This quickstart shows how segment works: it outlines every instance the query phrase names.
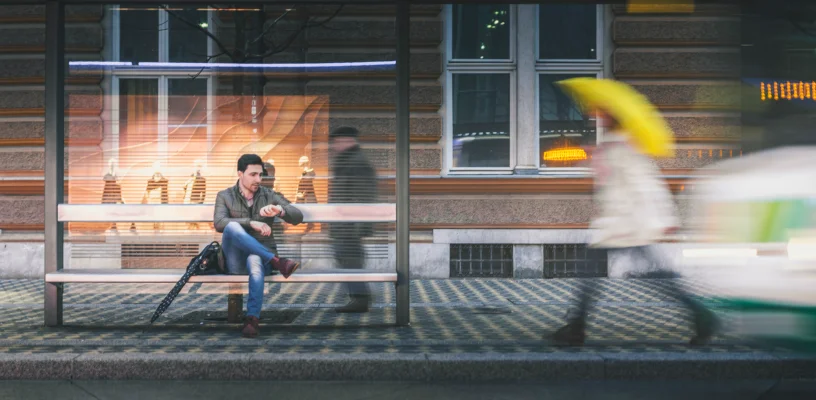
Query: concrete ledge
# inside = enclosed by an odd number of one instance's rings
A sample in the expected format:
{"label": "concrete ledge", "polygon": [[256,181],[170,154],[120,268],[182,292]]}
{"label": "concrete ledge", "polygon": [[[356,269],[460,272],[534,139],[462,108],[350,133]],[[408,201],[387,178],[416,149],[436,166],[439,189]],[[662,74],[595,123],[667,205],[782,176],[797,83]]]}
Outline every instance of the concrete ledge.
{"label": "concrete ledge", "polygon": [[72,375],[73,360],[79,356],[76,354],[39,354],[11,353],[0,355],[0,380],[53,380],[70,379]]}
{"label": "concrete ledge", "polygon": [[46,353],[42,354],[0,354],[0,379],[33,380],[106,380],[111,379],[176,380],[218,379],[223,380],[367,380],[394,381],[543,381],[555,379],[595,380],[736,379],[792,379],[813,378],[816,373],[816,359],[799,356],[780,357],[769,353],[597,353],[577,352],[570,353],[496,354],[283,354],[279,353],[257,354],[188,353],[180,354],[117,353],[81,354]]}
{"label": "concrete ledge", "polygon": [[460,354],[428,355],[428,381],[469,381],[473,382],[490,381],[526,381],[560,379],[579,379],[602,380],[605,374],[603,359],[597,355],[589,353],[551,354],[542,353],[534,354]]}
{"label": "concrete ledge", "polygon": [[[778,377],[782,379],[779,359],[767,354],[757,353],[700,353],[692,355],[676,353],[618,353],[614,354],[601,354],[605,361],[606,379],[738,379],[742,378],[759,379],[772,379]],[[787,375],[783,378],[792,378]]]}

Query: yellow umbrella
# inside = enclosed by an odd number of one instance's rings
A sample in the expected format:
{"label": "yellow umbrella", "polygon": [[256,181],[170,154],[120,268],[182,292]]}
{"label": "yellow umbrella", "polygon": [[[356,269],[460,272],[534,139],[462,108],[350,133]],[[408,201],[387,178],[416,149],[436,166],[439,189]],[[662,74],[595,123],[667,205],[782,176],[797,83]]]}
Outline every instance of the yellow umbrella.
{"label": "yellow umbrella", "polygon": [[656,109],[645,97],[628,85],[614,80],[587,78],[572,78],[556,82],[569,93],[584,110],[601,109],[616,119],[636,147],[643,153],[660,157],[670,157],[674,155],[674,135],[669,126]]}

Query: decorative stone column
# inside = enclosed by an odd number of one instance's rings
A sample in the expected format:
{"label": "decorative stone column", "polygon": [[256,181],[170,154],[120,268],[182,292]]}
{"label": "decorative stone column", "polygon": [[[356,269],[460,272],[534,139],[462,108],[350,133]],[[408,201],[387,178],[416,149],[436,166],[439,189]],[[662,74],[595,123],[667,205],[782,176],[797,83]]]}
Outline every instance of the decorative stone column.
{"label": "decorative stone column", "polygon": [[[517,119],[515,147],[517,163],[514,170],[514,174],[525,175],[537,174],[539,166],[536,142],[538,138],[537,127],[536,93],[536,72],[534,68],[536,57],[536,46],[524,45],[516,45],[517,74],[516,85],[516,109]],[[537,9],[535,4],[519,4],[517,8],[516,24],[517,28],[517,44],[526,44],[535,43]]]}

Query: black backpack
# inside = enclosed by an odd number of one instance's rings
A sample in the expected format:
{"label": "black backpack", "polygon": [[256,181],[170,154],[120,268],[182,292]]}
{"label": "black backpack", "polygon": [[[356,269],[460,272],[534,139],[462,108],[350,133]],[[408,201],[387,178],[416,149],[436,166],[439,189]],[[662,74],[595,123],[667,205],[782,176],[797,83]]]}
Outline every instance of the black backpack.
{"label": "black backpack", "polygon": [[196,269],[193,275],[204,275],[227,274],[226,266],[223,257],[223,251],[219,242],[215,241],[206,246],[197,256],[192,259],[188,268],[193,267]]}

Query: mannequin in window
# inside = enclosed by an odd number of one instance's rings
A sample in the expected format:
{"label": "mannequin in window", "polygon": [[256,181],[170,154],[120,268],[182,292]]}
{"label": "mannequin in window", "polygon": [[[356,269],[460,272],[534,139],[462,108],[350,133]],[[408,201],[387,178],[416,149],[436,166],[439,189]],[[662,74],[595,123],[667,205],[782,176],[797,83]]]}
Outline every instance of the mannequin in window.
{"label": "mannequin in window", "polygon": [[[113,158],[109,160],[109,169],[103,178],[104,184],[101,204],[123,204],[121,187],[117,180],[118,178],[115,172],[114,166],[116,159]],[[109,228],[112,231],[117,231],[117,224],[113,222]]]}
{"label": "mannequin in window", "polygon": [[[314,185],[315,170],[310,165],[310,159],[306,155],[299,158],[299,167],[302,168],[302,172],[297,191],[295,203],[307,204],[312,203],[317,203],[317,200]],[[315,227],[315,223],[307,223],[305,229],[304,233],[308,233],[313,231]]]}
{"label": "mannequin in window", "polygon": [[[169,199],[168,191],[169,181],[163,175],[161,171],[161,163],[157,161],[153,165],[153,175],[147,182],[145,191],[142,200],[142,204],[169,204]],[[153,226],[154,230],[161,230],[162,224],[154,223]]]}
{"label": "mannequin in window", "polygon": [[[199,160],[195,160],[195,171],[185,183],[183,188],[184,190],[184,204],[203,204],[206,196],[206,179],[202,176],[201,171],[203,167],[203,162]],[[198,223],[188,223],[188,228],[195,229],[199,229]]]}
{"label": "mannequin in window", "polygon": [[302,170],[302,174],[298,186],[296,197],[296,203],[317,203],[314,185],[315,170],[311,168],[309,158],[306,156],[302,156],[299,160],[299,165]]}

